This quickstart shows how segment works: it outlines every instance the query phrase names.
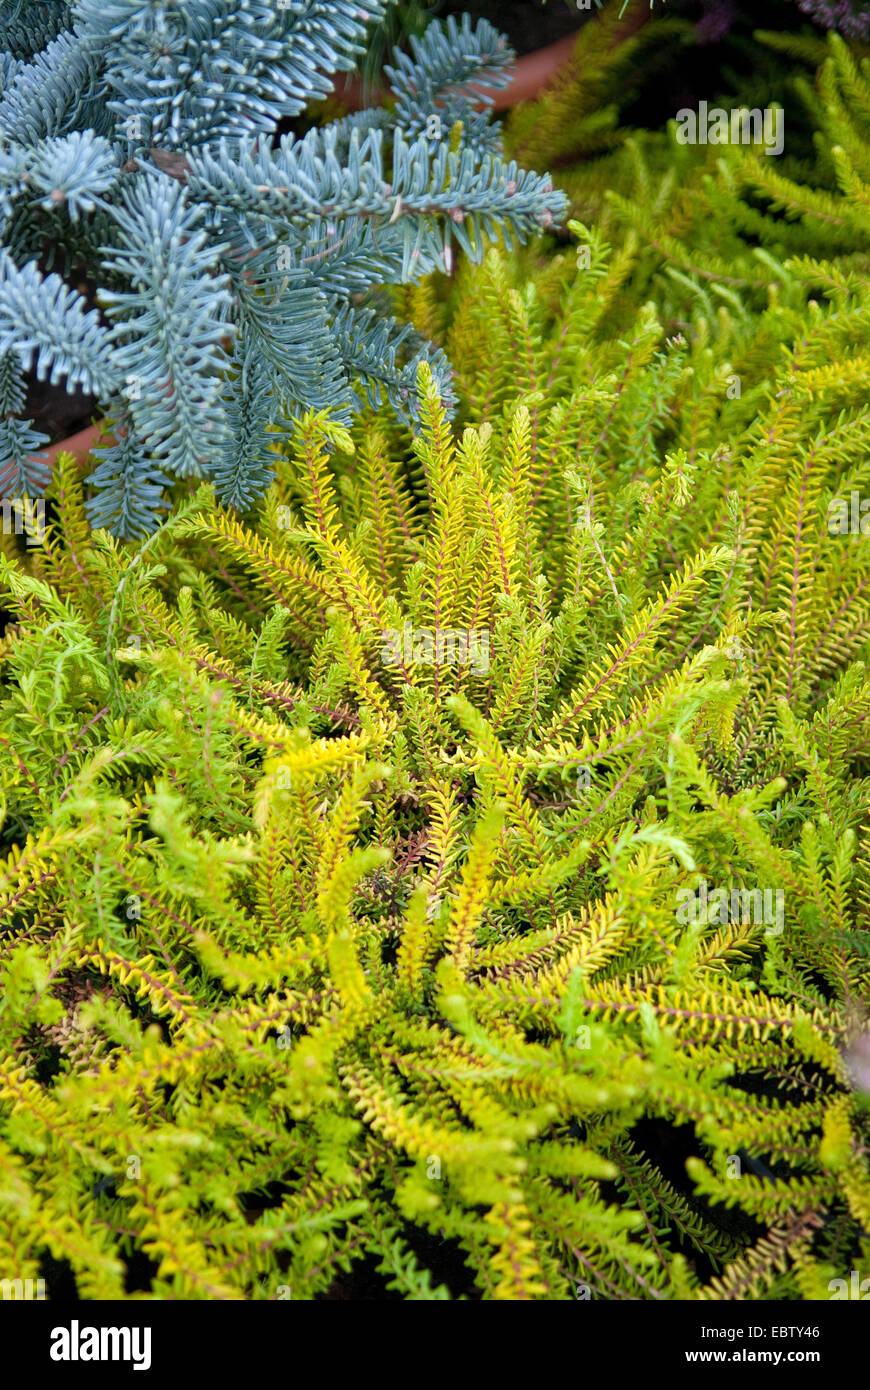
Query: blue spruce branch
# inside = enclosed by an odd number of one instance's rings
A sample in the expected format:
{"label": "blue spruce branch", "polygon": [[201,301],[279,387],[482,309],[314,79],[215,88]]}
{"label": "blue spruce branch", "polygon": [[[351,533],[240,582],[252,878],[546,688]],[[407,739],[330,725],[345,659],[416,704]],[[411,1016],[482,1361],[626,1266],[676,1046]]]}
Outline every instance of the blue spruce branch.
{"label": "blue spruce branch", "polygon": [[[416,366],[427,359],[450,407],[450,374],[445,355],[381,312],[372,290],[452,268],[455,247],[478,260],[489,237],[523,240],[550,226],[565,213],[566,200],[547,179],[501,159],[498,126],[490,121],[478,88],[503,85],[511,55],[505,40],[486,21],[437,24],[392,63],[395,106],[361,113],[300,137],[277,134],[278,124],[330,90],[332,74],[355,66],[371,24],[382,19],[395,0],[148,0],[79,0],[53,9],[44,45],[32,54],[8,41],[0,69],[0,349],[21,366],[97,395],[120,433],[116,443],[100,450],[88,516],[123,537],[140,536],[156,525],[166,486],[179,477],[210,476],[223,500],[248,508],[268,486],[272,442],[286,421],[311,409],[328,410],[345,423],[365,404],[388,401],[403,420],[414,418]],[[100,289],[94,309],[55,273],[39,270],[48,258],[69,274],[79,258]],[[6,456],[19,459],[28,426],[7,425]],[[33,8],[20,4],[13,15],[21,23]]]}

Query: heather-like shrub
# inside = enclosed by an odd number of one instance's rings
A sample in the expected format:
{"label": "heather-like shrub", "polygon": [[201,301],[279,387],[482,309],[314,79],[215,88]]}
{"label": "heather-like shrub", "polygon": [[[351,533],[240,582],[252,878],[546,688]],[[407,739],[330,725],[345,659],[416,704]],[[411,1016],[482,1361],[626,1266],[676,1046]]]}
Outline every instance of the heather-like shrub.
{"label": "heather-like shrub", "polygon": [[[410,1299],[807,1300],[838,1298],[870,1277],[870,731],[870,528],[867,71],[839,38],[770,41],[821,69],[796,85],[824,135],[814,156],[678,144],[674,131],[594,133],[594,76],[555,93],[553,111],[576,117],[600,155],[563,174],[580,221],[531,245],[393,291],[392,310],[454,363],[455,420],[426,361],[420,361],[406,411],[304,411],[272,433],[266,499],[238,514],[211,484],[177,485],[169,523],[143,540],[123,541],[87,525],[85,482],[65,455],[50,486],[47,534],[1,535],[0,581],[10,613],[0,658],[0,1273],[52,1281],[61,1267],[84,1299],[313,1299],[349,1291]],[[581,50],[601,54],[600,95],[619,77],[618,16],[584,28]],[[518,112],[508,139],[546,145],[568,128]]]}
{"label": "heather-like shrub", "polygon": [[[64,459],[54,488],[58,515],[42,549],[4,562],[3,583],[19,619],[3,644],[4,832],[0,1124],[4,1203],[2,1261],[26,1277],[66,1260],[83,1298],[124,1298],[133,1256],[148,1255],[152,1298],[318,1298],[343,1270],[415,1299],[820,1298],[868,1261],[868,1112],[860,1057],[867,1031],[868,560],[865,546],[829,531],[830,504],[866,480],[868,406],[843,404],[823,364],[863,350],[867,292],[856,286],[826,306],[800,306],[802,280],[742,334],[753,377],[735,397],[728,337],[665,338],[652,304],[625,305],[633,259],[577,228],[578,244],[525,284],[501,255],[465,273],[445,330],[469,427],[452,432],[430,372],[420,368],[420,429],[411,439],[383,414],[346,430],[310,415],[281,450],[264,514],[244,524],[203,488],[138,550],[87,529],[73,460]],[[419,290],[411,307],[438,332],[438,304]]]}

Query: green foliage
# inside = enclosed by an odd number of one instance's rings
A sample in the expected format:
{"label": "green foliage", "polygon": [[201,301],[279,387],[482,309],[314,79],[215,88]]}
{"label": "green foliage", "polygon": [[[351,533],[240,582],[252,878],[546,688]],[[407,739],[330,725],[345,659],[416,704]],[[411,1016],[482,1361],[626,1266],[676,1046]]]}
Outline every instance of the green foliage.
{"label": "green foliage", "polygon": [[580,161],[619,147],[630,133],[621,118],[621,110],[630,106],[643,87],[655,81],[656,71],[673,63],[676,48],[678,62],[686,61],[679,50],[695,41],[695,31],[690,21],[665,14],[652,23],[644,4],[626,6],[619,0],[610,0],[599,13],[582,26],[570,57],[559,69],[538,99],[523,102],[512,112],[506,127],[506,143],[514,157],[521,160],[545,150],[552,167],[561,171]]}
{"label": "green foliage", "polygon": [[506,147],[518,158],[550,159],[559,166],[559,183],[570,194],[574,216],[595,226],[607,240],[636,252],[637,271],[631,283],[631,302],[651,293],[666,316],[714,320],[721,312],[737,318],[749,308],[763,309],[770,289],[788,283],[784,262],[795,261],[805,283],[830,290],[830,264],[836,276],[866,275],[868,260],[868,107],[870,103],[870,45],[848,45],[834,33],[825,40],[771,32],[758,34],[758,75],[737,92],[710,91],[710,101],[728,107],[782,105],[786,153],[772,159],[761,144],[680,144],[674,119],[665,130],[632,130],[620,121],[620,110],[656,57],[657,40],[666,32],[681,43],[692,37],[681,21],[659,21],[635,35],[610,12],[581,31],[574,59],[546,101],[518,109],[506,131]]}
{"label": "green foliage", "polygon": [[[378,415],[347,430],[310,413],[276,449],[276,480],[260,520],[244,524],[202,488],[138,551],[87,530],[73,460],[63,459],[56,484],[57,521],[41,554],[3,561],[2,579],[17,620],[4,641],[4,770],[1,1263],[27,1278],[47,1251],[69,1264],[84,1298],[123,1298],[133,1252],[153,1260],[152,1298],[316,1298],[357,1266],[409,1299],[825,1297],[828,1280],[868,1264],[868,1112],[844,1054],[867,1025],[868,554],[826,531],[826,501],[865,469],[870,411],[824,385],[819,365],[868,330],[861,287],[799,312],[785,299],[756,316],[751,401],[728,397],[728,334],[667,340],[651,303],[607,326],[634,264],[577,226],[578,244],[524,286],[501,254],[465,272],[446,331],[470,425],[453,432],[428,369],[420,369],[417,435]],[[677,904],[700,883],[784,892],[782,931],[751,916],[681,922]]]}
{"label": "green foliage", "polygon": [[381,72],[393,49],[401,45],[404,49],[408,36],[421,34],[432,14],[439,8],[437,0],[398,0],[395,6],[389,9],[379,24],[373,28],[368,39],[365,52],[359,63],[359,70],[363,83],[364,94],[368,98],[375,94]]}

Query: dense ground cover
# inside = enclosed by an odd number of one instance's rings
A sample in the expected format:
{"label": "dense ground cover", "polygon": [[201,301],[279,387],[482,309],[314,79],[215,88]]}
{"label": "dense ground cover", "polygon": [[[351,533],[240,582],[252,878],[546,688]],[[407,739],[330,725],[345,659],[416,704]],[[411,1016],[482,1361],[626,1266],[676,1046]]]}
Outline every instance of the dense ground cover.
{"label": "dense ground cover", "polygon": [[50,524],[41,546],[4,534],[0,792],[4,809],[0,920],[0,1267],[46,1279],[55,1298],[820,1299],[870,1260],[868,1021],[870,842],[868,835],[868,455],[870,83],[864,49],[809,34],[757,43],[788,99],[795,146],[773,161],[759,147],[679,145],[674,129],[638,129],[618,114],[660,59],[664,35],[690,42],[683,20],[657,19],[638,33],[616,7],[584,28],[575,64],[541,106],[511,116],[506,147],[526,168],[553,168],[577,218],[532,242],[388,291],[377,307],[411,323],[453,368],[454,418],[425,359],[406,418],[372,407],[341,423],[327,410],[299,410],[269,449],[273,477],[262,506],[222,506],[209,479],[175,484],[169,520],[146,538],[124,542],[86,523],[87,469],[62,454],[49,487]]}

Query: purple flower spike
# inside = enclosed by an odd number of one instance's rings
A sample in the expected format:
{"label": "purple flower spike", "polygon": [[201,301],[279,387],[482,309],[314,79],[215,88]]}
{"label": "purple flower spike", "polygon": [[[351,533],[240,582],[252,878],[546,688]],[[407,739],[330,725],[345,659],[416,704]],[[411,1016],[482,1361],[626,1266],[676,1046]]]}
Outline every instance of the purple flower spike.
{"label": "purple flower spike", "polygon": [[870,39],[870,13],[864,0],[797,0],[800,9],[826,28],[836,29],[845,36],[862,39]]}
{"label": "purple flower spike", "polygon": [[704,13],[696,28],[696,34],[702,43],[714,43],[720,41],[727,33],[735,19],[737,8],[737,0],[704,0]]}

